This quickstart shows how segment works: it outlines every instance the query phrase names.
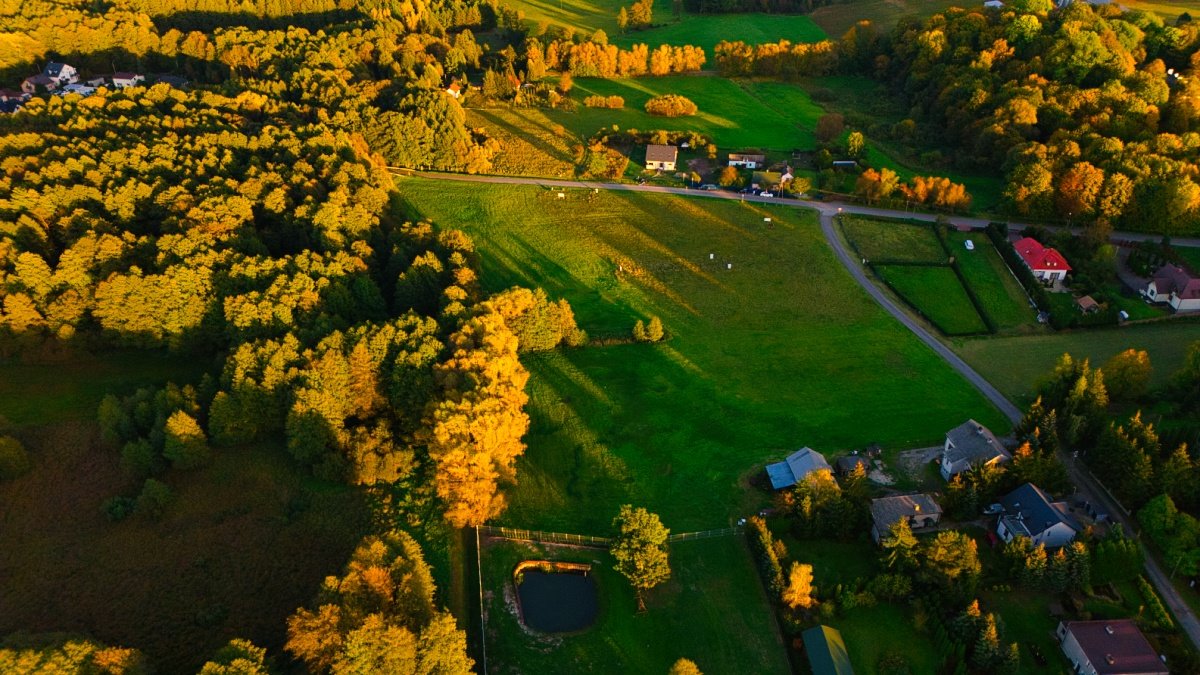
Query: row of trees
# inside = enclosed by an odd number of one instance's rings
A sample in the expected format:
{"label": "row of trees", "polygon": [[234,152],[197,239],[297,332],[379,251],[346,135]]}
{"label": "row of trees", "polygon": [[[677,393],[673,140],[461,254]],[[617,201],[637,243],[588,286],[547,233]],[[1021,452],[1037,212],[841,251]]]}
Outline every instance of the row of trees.
{"label": "row of trees", "polygon": [[924,176],[916,176],[906,183],[894,172],[886,167],[879,170],[868,168],[856,179],[855,193],[861,196],[869,203],[909,203],[925,205],[939,210],[962,211],[969,210],[972,198],[963,185],[944,177]]}
{"label": "row of trees", "polygon": [[827,40],[814,43],[794,43],[784,40],[774,43],[749,45],[741,41],[721,41],[714,49],[714,62],[719,73],[726,77],[761,76],[792,80],[804,77],[817,77],[832,74],[839,64],[837,43]]}

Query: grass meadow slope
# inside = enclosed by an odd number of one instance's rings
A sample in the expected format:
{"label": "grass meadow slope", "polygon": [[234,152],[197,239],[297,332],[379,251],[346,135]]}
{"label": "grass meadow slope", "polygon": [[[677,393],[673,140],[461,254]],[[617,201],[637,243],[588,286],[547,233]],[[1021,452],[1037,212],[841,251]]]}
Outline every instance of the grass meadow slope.
{"label": "grass meadow slope", "polygon": [[529,356],[532,427],[504,521],[514,526],[588,533],[606,532],[619,503],[635,502],[661,514],[667,527],[683,530],[723,526],[760,503],[745,482],[765,464],[805,444],[832,453],[878,441],[890,449],[930,444],[968,416],[1004,430],[1004,420],[979,394],[865,295],[827,249],[813,213],[786,208],[633,193],[574,191],[561,201],[540,188],[455,183],[400,178],[400,191],[420,215],[468,230],[484,257],[483,282],[489,291],[516,285],[539,286],[570,301],[582,326],[594,336],[627,335],[634,320],[660,316],[672,338],[663,344],[595,347]]}

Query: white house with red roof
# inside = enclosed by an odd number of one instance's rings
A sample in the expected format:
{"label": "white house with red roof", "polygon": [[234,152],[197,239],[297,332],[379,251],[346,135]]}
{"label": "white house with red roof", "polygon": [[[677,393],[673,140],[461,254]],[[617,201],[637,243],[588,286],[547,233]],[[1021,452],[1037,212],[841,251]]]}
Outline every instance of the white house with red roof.
{"label": "white house with red roof", "polygon": [[1017,241],[1013,245],[1020,257],[1036,278],[1048,282],[1060,282],[1064,280],[1066,275],[1072,269],[1064,257],[1056,249],[1045,247],[1038,241],[1029,237],[1025,237]]}
{"label": "white house with red roof", "polygon": [[1141,293],[1152,302],[1168,303],[1174,311],[1191,311],[1200,310],[1200,278],[1190,273],[1182,266],[1167,264],[1156,271],[1147,286]]}

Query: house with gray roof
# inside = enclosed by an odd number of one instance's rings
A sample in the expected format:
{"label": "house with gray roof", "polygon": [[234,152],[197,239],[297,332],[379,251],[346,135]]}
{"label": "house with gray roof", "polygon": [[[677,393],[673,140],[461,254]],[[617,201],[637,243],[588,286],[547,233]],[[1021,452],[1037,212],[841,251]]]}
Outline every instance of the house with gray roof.
{"label": "house with gray roof", "polygon": [[1072,672],[1084,675],[1168,675],[1168,668],[1149,642],[1132,620],[1105,620],[1059,622],[1056,634],[1061,643],[1061,649],[1072,666]]}
{"label": "house with gray roof", "polygon": [[1004,509],[997,522],[997,535],[1007,543],[1017,536],[1026,536],[1036,545],[1041,544],[1049,548],[1061,547],[1071,542],[1082,528],[1072,516],[1068,505],[1064,502],[1053,502],[1045,492],[1031,483],[1026,483],[1002,498],[1000,502]]}
{"label": "house with gray roof", "polygon": [[871,500],[870,511],[873,520],[872,536],[877,544],[886,536],[894,524],[903,519],[908,520],[911,529],[916,530],[938,524],[943,510],[929,494],[912,494],[880,498]]}
{"label": "house with gray roof", "polygon": [[778,490],[793,486],[809,474],[819,470],[831,470],[830,465],[822,454],[808,447],[804,447],[788,456],[784,461],[768,465],[766,470],[773,489]]}
{"label": "house with gray roof", "polygon": [[853,670],[846,646],[839,631],[829,626],[820,625],[804,631],[802,637],[805,652],[813,675],[853,675]]}
{"label": "house with gray roof", "polygon": [[672,145],[666,145],[652,144],[647,146],[646,151],[646,159],[645,166],[647,170],[655,170],[674,171],[676,168],[678,149]]}
{"label": "house with gray roof", "polygon": [[857,451],[848,455],[838,458],[835,463],[838,475],[845,476],[851,476],[860,465],[863,469],[865,473],[870,473],[870,462],[865,455],[858,454]]}
{"label": "house with gray roof", "polygon": [[953,476],[964,472],[971,468],[984,465],[993,465],[1008,462],[1011,458],[1011,454],[991,431],[981,424],[972,419],[947,432],[941,460],[941,474],[948,482]]}

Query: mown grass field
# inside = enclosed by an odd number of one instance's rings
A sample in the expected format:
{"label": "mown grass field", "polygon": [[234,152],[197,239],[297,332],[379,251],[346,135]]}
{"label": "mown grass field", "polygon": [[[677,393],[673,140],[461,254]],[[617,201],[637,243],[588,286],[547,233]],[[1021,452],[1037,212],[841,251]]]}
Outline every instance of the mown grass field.
{"label": "mown grass field", "polygon": [[632,501],[659,513],[668,527],[678,530],[722,527],[761,504],[762,493],[747,490],[747,478],[802,444],[830,452],[878,442],[893,448],[928,446],[968,416],[1003,430],[1008,424],[970,387],[863,293],[825,245],[813,213],[790,208],[638,193],[570,191],[562,201],[542,189],[401,178],[397,186],[416,211],[442,225],[466,229],[483,255],[483,286],[493,291],[517,284],[540,287],[571,302],[581,325],[594,336],[627,335],[635,319],[660,316],[672,338],[663,344],[593,347],[527,356],[532,426],[504,522],[515,526],[583,533],[605,533],[619,504]]}
{"label": "mown grass field", "polygon": [[987,327],[975,308],[953,270],[948,267],[882,265],[874,268],[875,272],[890,284],[897,293],[919,310],[945,335],[958,335],[985,332]]}
{"label": "mown grass field", "polygon": [[[978,232],[966,233],[950,231],[947,235],[947,242],[963,275],[967,280],[983,308],[996,324],[999,331],[1024,330],[1037,330],[1036,312],[1030,305],[1022,287],[1009,270],[993,244],[985,234]],[[964,245],[967,240],[973,241],[974,251],[967,251]]]}
{"label": "mown grass field", "polygon": [[[600,129],[615,125],[622,129],[695,131],[708,137],[722,149],[735,151],[740,148],[787,149],[812,146],[811,130],[801,130],[791,118],[750,96],[734,82],[720,77],[668,76],[657,77],[608,79],[596,78],[577,78],[571,96],[581,102],[588,95],[618,95],[625,99],[625,108],[617,110],[579,106],[577,112],[547,111],[547,116],[583,138],[589,137]],[[700,108],[696,116],[669,118],[649,115],[644,110],[645,103],[654,96],[669,93],[680,94],[692,100]]]}
{"label": "mown grass field", "polygon": [[844,234],[857,251],[870,262],[895,261],[920,262],[935,264],[944,264],[948,257],[932,229],[927,225],[921,225],[849,215],[840,215],[838,221]]}
{"label": "mown grass field", "polygon": [[654,28],[621,33],[617,26],[616,16],[621,7],[632,4],[631,0],[509,0],[507,4],[524,13],[528,24],[536,25],[544,21],[549,25],[575,29],[580,34],[590,36],[597,30],[603,30],[611,43],[624,47],[642,42],[653,48],[661,44],[701,46],[712,62],[714,46],[722,40],[742,40],[750,44],[773,42],[784,39],[794,42],[816,42],[826,38],[826,33],[809,16],[750,13],[714,15],[691,14],[685,11],[678,19],[674,16],[672,0],[656,0],[653,14]]}
{"label": "mown grass field", "polygon": [[1181,367],[1188,347],[1200,339],[1200,322],[1194,319],[1171,319],[1166,321],[1104,329],[1079,330],[1032,336],[971,339],[956,342],[955,349],[973,367],[1011,399],[1018,402],[1030,401],[1038,381],[1050,371],[1062,354],[1069,353],[1076,358],[1089,358],[1093,365],[1100,365],[1117,353],[1129,348],[1145,350],[1150,354],[1153,371],[1152,386],[1163,385]]}
{"label": "mown grass field", "polygon": [[62,631],[90,635],[106,643],[142,649],[161,673],[193,673],[212,653],[236,635],[277,651],[284,643],[287,615],[313,598],[324,577],[339,570],[368,524],[368,510],[357,490],[312,480],[279,446],[222,449],[211,466],[196,472],[169,472],[164,478],[176,496],[164,519],[155,523],[135,516],[118,524],[109,522],[100,509],[105,499],[137,490],[119,465],[118,452],[101,446],[94,418],[99,399],[109,391],[128,393],[138,386],[189,381],[197,368],[187,361],[148,354],[116,354],[45,365],[0,364],[0,410],[30,451],[34,466],[29,474],[0,484],[0,574],[5,586],[0,633]]}
{"label": "mown grass field", "polygon": [[1178,246],[1174,248],[1183,258],[1187,266],[1195,273],[1200,273],[1200,247],[1184,247]]}
{"label": "mown grass field", "polygon": [[[750,555],[740,536],[674,543],[670,548],[672,579],[646,595],[647,612],[638,614],[635,596],[626,579],[614,571],[608,551],[539,545],[495,540],[484,545],[482,562],[485,598],[489,673],[665,673],[678,658],[690,658],[706,673],[789,673],[788,659]],[[512,572],[518,561],[546,559],[590,563],[598,587],[599,615],[593,627],[573,635],[541,635],[524,628],[514,610]]]}

